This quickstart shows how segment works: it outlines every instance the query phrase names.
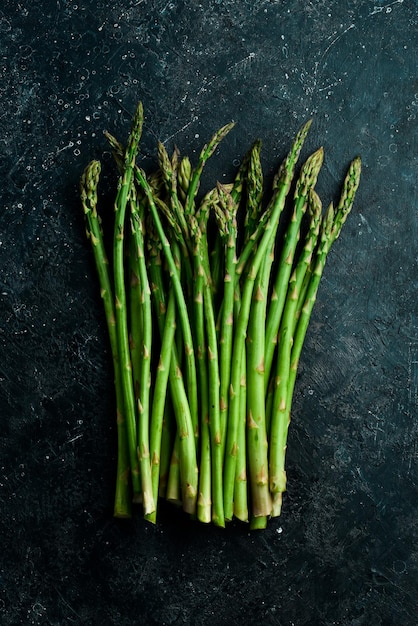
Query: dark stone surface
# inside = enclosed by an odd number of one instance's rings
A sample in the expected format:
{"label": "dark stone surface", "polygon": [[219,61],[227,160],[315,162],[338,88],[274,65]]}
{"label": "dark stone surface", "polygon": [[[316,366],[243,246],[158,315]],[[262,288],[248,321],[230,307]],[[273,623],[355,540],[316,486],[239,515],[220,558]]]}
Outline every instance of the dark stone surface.
{"label": "dark stone surface", "polygon": [[[127,624],[224,624],[413,626],[417,624],[418,542],[417,518],[418,446],[417,395],[418,385],[416,127],[418,88],[416,69],[417,15],[414,0],[291,1],[243,0],[78,2],[66,0],[4,0],[0,12],[0,149],[1,153],[0,274],[0,622],[6,625]],[[115,454],[114,397],[105,325],[91,253],[84,236],[84,225],[78,199],[78,180],[85,165],[93,156],[104,161],[103,197],[115,183],[102,130],[106,128],[124,138],[137,100],[145,102],[146,126],[142,156],[145,164],[154,158],[156,138],[193,154],[217,127],[233,119],[238,123],[208,167],[207,177],[225,179],[256,136],[262,137],[266,175],[276,166],[303,120],[315,116],[306,151],[324,145],[326,156],[318,187],[325,203],[336,195],[348,161],[359,152],[364,160],[363,178],[355,208],[327,265],[301,363],[288,448],[288,489],[281,518],[258,534],[236,524],[223,531],[192,523],[170,508],[163,508],[156,528],[144,523],[139,512],[131,522],[112,519]]]}

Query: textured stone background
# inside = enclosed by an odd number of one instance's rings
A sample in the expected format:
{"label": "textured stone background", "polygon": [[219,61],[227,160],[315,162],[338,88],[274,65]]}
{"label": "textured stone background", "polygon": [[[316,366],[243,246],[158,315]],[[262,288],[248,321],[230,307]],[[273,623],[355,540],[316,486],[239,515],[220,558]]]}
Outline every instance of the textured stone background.
{"label": "textured stone background", "polygon": [[[0,237],[0,622],[6,625],[223,624],[415,626],[417,622],[418,544],[417,517],[418,450],[417,193],[417,14],[414,0],[288,1],[242,0],[84,2],[80,0],[4,0],[0,12],[0,158],[1,188]],[[141,157],[145,166],[155,158],[156,138],[194,155],[217,127],[233,119],[238,123],[208,167],[207,178],[225,180],[256,136],[263,138],[263,161],[267,177],[287,150],[294,133],[309,116],[315,119],[305,153],[323,144],[326,157],[318,188],[325,203],[336,195],[349,160],[359,152],[363,159],[363,178],[356,205],[327,265],[301,363],[288,448],[289,487],[281,517],[259,534],[235,524],[222,531],[189,522],[170,508],[163,508],[156,528],[144,523],[139,512],[130,522],[112,519],[115,454],[114,399],[105,323],[90,249],[85,240],[83,218],[78,199],[78,181],[85,164],[94,157],[103,161],[102,197],[114,189],[114,173],[102,131],[106,128],[124,138],[137,100],[144,101],[146,124]]]}

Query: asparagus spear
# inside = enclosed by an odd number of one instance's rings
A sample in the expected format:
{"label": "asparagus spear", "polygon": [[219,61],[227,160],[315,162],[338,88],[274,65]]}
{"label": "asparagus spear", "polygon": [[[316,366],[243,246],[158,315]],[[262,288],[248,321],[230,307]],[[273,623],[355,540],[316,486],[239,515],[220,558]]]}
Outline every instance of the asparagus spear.
{"label": "asparagus spear", "polygon": [[224,473],[224,503],[225,519],[231,519],[233,512],[233,495],[237,448],[237,433],[239,418],[239,396],[238,391],[240,383],[242,363],[242,359],[245,343],[249,313],[255,279],[261,264],[274,239],[278,224],[290,186],[295,166],[310,124],[306,124],[297,135],[290,152],[282,165],[276,184],[276,191],[271,214],[266,224],[264,232],[250,266],[242,292],[241,305],[237,321],[234,339],[231,373],[230,400],[228,415],[228,427]]}
{"label": "asparagus spear", "polygon": [[[146,193],[154,222],[170,271],[170,278],[177,305],[177,312],[180,318],[186,343],[186,353],[190,358],[187,363],[188,367],[192,361],[192,368],[189,374],[189,381],[195,381],[187,388],[193,392],[186,394],[176,348],[174,344],[172,349],[169,380],[173,407],[177,422],[178,432],[178,444],[180,452],[181,476],[183,491],[183,507],[185,511],[191,513],[195,513],[198,484],[198,478],[195,436],[192,414],[197,415],[197,398],[196,372],[194,361],[193,343],[187,309],[180,281],[175,258],[176,250],[173,251],[166,237],[159,217],[151,190],[143,173],[137,168],[136,173],[138,181]],[[161,265],[154,264],[150,266],[152,284],[162,284],[162,279],[160,275]],[[157,298],[156,305],[157,310],[165,309],[163,290],[159,289],[152,292],[155,298]],[[158,321],[161,325],[161,317]]]}
{"label": "asparagus spear", "polygon": [[[130,171],[130,185],[124,211],[130,207],[130,228],[131,236],[129,242],[130,292],[129,344],[134,393],[137,412],[136,426],[138,440],[136,446],[141,478],[141,493],[135,494],[135,500],[143,502],[145,516],[150,519],[156,511],[156,505],[152,495],[152,487],[149,448],[149,411],[151,344],[151,311],[149,287],[145,264],[144,249],[143,221],[144,217],[144,205],[138,198],[135,188],[132,182],[132,171]],[[109,133],[104,133],[111,146],[121,177],[125,177],[126,154],[121,143]],[[131,132],[138,134],[134,141],[139,141],[142,128],[142,122],[143,112],[140,104],[133,123],[139,127]],[[123,236],[118,254],[123,255]],[[126,220],[122,214],[121,221]],[[118,264],[122,263],[119,258]],[[119,276],[117,280],[122,280]]]}
{"label": "asparagus spear", "polygon": [[296,188],[294,202],[294,210],[285,234],[278,265],[278,269],[273,286],[273,290],[266,323],[266,347],[265,358],[266,386],[269,379],[274,350],[277,342],[277,335],[284,306],[289,279],[293,265],[295,251],[299,236],[300,225],[307,206],[309,190],[314,187],[323,161],[323,149],[321,148],[310,156],[302,169]]}
{"label": "asparagus spear", "polygon": [[260,159],[261,141],[259,140],[254,143],[249,155],[248,171],[246,177],[246,196],[247,200],[244,227],[244,246],[256,230],[258,224],[261,212],[261,206],[263,194],[263,176]]}
{"label": "asparagus spear", "polygon": [[[284,467],[287,433],[290,417],[291,402],[299,359],[321,279],[325,265],[326,260],[332,245],[339,235],[342,227],[352,207],[360,179],[361,165],[360,159],[356,158],[351,164],[344,182],[342,195],[336,212],[331,202],[322,222],[319,242],[312,263],[312,270],[304,299],[304,303],[296,326],[290,356],[288,353],[289,364],[285,365],[287,372],[287,385],[286,389],[279,383],[276,388],[275,399],[273,406],[273,419],[277,419],[277,425],[271,424],[271,445],[270,472],[271,490],[276,496],[275,514],[280,514],[281,494],[286,488],[286,475]],[[296,292],[293,303],[299,298]]]}
{"label": "asparagus spear", "polygon": [[300,311],[293,342],[291,360],[291,379],[289,387],[289,391],[293,390],[298,364],[310,318],[315,302],[320,281],[325,265],[326,258],[331,246],[338,237],[345,221],[352,208],[360,180],[361,170],[361,157],[356,157],[351,163],[344,181],[342,194],[336,212],[331,204],[323,221],[321,232],[321,244],[316,251],[314,258],[311,263],[312,269],[307,274],[309,280],[302,307],[298,304]]}
{"label": "asparagus spear", "polygon": [[196,373],[193,339],[188,312],[183,290],[170,243],[164,231],[157,209],[153,193],[144,173],[140,168],[136,167],[135,172],[135,176],[139,186],[142,188],[146,195],[153,220],[160,239],[163,252],[169,268],[170,276],[175,294],[177,304],[179,319],[184,337],[185,347],[185,352],[187,360],[187,379],[190,410],[193,415],[197,415],[197,396]]}
{"label": "asparagus spear", "polygon": [[237,456],[236,463],[235,480],[233,496],[233,513],[236,518],[243,522],[248,522],[249,516],[250,505],[248,501],[248,482],[247,459],[247,445],[246,441],[247,437],[246,418],[247,385],[246,370],[246,356],[244,347],[242,358],[240,386],[239,393],[239,401],[240,405],[239,414],[239,420],[237,434]]}
{"label": "asparagus spear", "polygon": [[[274,245],[263,260],[255,281],[253,300],[250,311],[247,341],[247,432],[248,464],[250,480],[252,507],[252,517],[269,517],[271,509],[271,500],[268,482],[267,438],[265,412],[264,385],[265,368],[264,363],[265,341],[265,322],[270,274],[274,256]],[[254,232],[259,216],[262,197],[262,185],[263,179],[260,161],[260,145],[256,144],[251,156],[247,182],[247,210],[245,228],[245,234],[247,241]]]}
{"label": "asparagus spear", "polygon": [[220,320],[220,336],[219,340],[220,348],[220,416],[222,451],[222,455],[224,454],[228,409],[228,396],[230,383],[231,359],[233,336],[234,313],[235,281],[237,226],[236,216],[237,206],[232,196],[225,187],[218,185],[219,204],[214,206],[220,235],[225,247],[225,267],[223,296]]}
{"label": "asparagus spear", "polygon": [[284,455],[286,444],[288,427],[290,419],[290,413],[292,396],[289,392],[290,364],[297,305],[306,270],[311,260],[318,236],[321,219],[321,211],[322,207],[318,196],[311,187],[309,205],[310,225],[300,257],[289,282],[283,316],[281,323],[278,347],[277,368],[273,379],[271,416],[269,437],[270,445],[270,462],[269,466],[270,480],[270,488],[273,495],[273,515],[278,515],[280,511],[281,497],[276,495],[285,491]]}
{"label": "asparagus spear", "polygon": [[202,148],[196,167],[192,172],[185,202],[185,213],[190,215],[194,213],[195,209],[195,199],[199,187],[201,175],[204,167],[207,161],[212,155],[221,141],[229,132],[235,124],[231,122],[220,129],[216,132],[208,143]]}
{"label": "asparagus spear", "polygon": [[118,441],[116,486],[114,508],[114,516],[123,518],[131,516],[131,500],[129,484],[130,468],[128,445],[123,399],[116,327],[113,291],[108,266],[108,261],[103,240],[103,235],[97,212],[97,189],[101,167],[100,162],[92,161],[85,169],[80,184],[81,200],[86,220],[87,235],[92,245],[104,306],[113,362],[116,397],[117,427]]}
{"label": "asparagus spear", "polygon": [[154,386],[150,427],[151,431],[150,442],[151,466],[153,485],[153,491],[158,477],[158,495],[162,497],[166,496],[167,483],[173,448],[175,426],[170,399],[163,391],[167,387],[173,349],[175,345],[171,332],[175,334],[176,324],[175,300],[172,286],[168,286],[168,293],[166,293],[166,287],[163,276],[160,243],[153,227],[152,219],[147,220],[147,265],[152,301],[159,331],[160,343],[159,348],[160,354]]}
{"label": "asparagus spear", "polygon": [[[208,194],[204,199],[195,215],[188,215],[191,237],[193,244],[193,253],[195,272],[195,318],[198,343],[201,347],[201,362],[202,372],[207,377],[203,387],[207,395],[204,399],[206,403],[203,420],[208,420],[211,448],[210,446],[212,495],[212,520],[216,525],[224,526],[222,477],[222,445],[220,419],[219,392],[219,372],[218,349],[215,319],[213,304],[207,237],[207,222],[212,204],[212,194]],[[206,443],[205,453],[203,458],[207,460],[209,455],[209,449]],[[207,429],[204,421],[201,427]]]}
{"label": "asparagus spear", "polygon": [[[219,327],[223,329],[223,324],[220,320],[222,295],[222,287],[227,288],[227,283],[235,284],[235,276],[237,237],[236,215],[242,198],[244,182],[246,177],[252,148],[245,156],[239,168],[232,185],[217,185],[219,201],[219,188],[225,195],[223,208],[217,216],[217,204],[215,200],[213,206],[215,216],[218,222],[218,229],[215,236],[215,241],[211,255],[212,290],[216,299],[216,308],[218,316]],[[225,407],[227,403],[227,393],[221,389],[221,401]],[[229,296],[224,292],[223,299],[228,301]],[[223,214],[227,205],[230,205],[228,212]],[[227,228],[225,224],[225,219],[230,222]],[[221,375],[221,382],[226,379]],[[230,249],[234,247],[234,252]],[[231,236],[227,235],[229,231]],[[223,358],[221,355],[221,363]]]}
{"label": "asparagus spear", "polygon": [[247,433],[248,463],[250,479],[252,502],[252,513],[253,517],[269,516],[271,511],[271,500],[268,481],[267,433],[266,431],[264,385],[265,322],[267,303],[267,295],[269,278],[272,261],[272,252],[264,260],[257,276],[250,313],[247,342]]}
{"label": "asparagus spear", "polygon": [[219,373],[219,361],[216,328],[211,291],[209,282],[206,280],[204,287],[204,311],[207,330],[208,346],[209,401],[209,426],[211,442],[212,474],[212,498],[213,504],[212,521],[218,526],[224,527],[225,523],[223,505],[223,453],[222,438],[220,418],[220,405],[219,386],[220,382]]}
{"label": "asparagus spear", "polygon": [[165,185],[169,198],[170,210],[165,212],[168,218],[178,240],[182,247],[182,263],[186,263],[189,271],[187,275],[189,280],[193,277],[190,269],[189,254],[188,246],[190,239],[189,227],[186,220],[184,209],[180,202],[178,195],[177,173],[178,165],[178,149],[174,150],[173,156],[171,162],[163,144],[159,141],[158,146],[158,154],[160,166]]}
{"label": "asparagus spear", "polygon": [[[175,331],[176,326],[175,321],[175,301],[173,289],[170,286],[167,308],[165,315],[164,327],[161,342],[161,349],[154,386],[154,390],[152,408],[150,420],[150,428],[151,432],[150,441],[151,469],[152,490],[154,501],[157,502],[159,492],[161,453],[161,448],[163,425],[164,411],[166,407],[166,398]],[[152,522],[156,523],[156,510],[147,518]]]}
{"label": "asparagus spear", "polygon": [[138,457],[140,465],[142,494],[145,516],[156,512],[156,501],[153,494],[153,487],[151,477],[149,430],[151,373],[152,329],[151,295],[147,272],[145,257],[144,232],[143,226],[144,220],[144,206],[137,201],[136,193],[132,188],[131,193],[130,205],[131,211],[131,230],[134,243],[134,257],[140,288],[140,294],[139,310],[142,321],[142,334],[139,345],[140,353],[140,368],[138,386],[137,408],[138,412]]}
{"label": "asparagus spear", "polygon": [[139,467],[137,453],[137,428],[135,402],[129,344],[124,265],[124,239],[126,210],[131,189],[136,154],[142,130],[143,116],[142,104],[140,103],[136,110],[124,158],[123,174],[119,177],[118,190],[115,202],[115,215],[113,249],[113,269],[115,288],[115,308],[118,349],[121,371],[121,382],[123,393],[129,445],[129,449],[134,491],[134,497],[142,497],[139,485]]}
{"label": "asparagus spear", "polygon": [[[286,160],[285,160],[277,171],[273,181],[271,198],[266,209],[261,216],[254,230],[246,242],[241,252],[237,263],[236,274],[238,281],[243,274],[243,273],[252,254],[254,249],[265,230],[266,225],[269,220],[274,206],[277,200],[277,197],[281,190],[281,180],[283,176],[283,167],[285,166]],[[299,134],[303,134],[305,138],[311,126],[312,120],[308,120],[302,128]],[[303,140],[299,148],[301,149],[303,142]]]}
{"label": "asparagus spear", "polygon": [[196,342],[198,379],[200,391],[200,422],[201,444],[200,471],[198,509],[198,520],[209,523],[212,515],[211,484],[211,453],[209,423],[209,382],[207,356],[207,341],[205,329],[204,306],[204,292],[205,274],[202,264],[198,238],[201,239],[201,233],[194,218],[192,228],[194,244],[192,253],[194,269],[193,298],[193,317]]}
{"label": "asparagus spear", "polygon": [[178,183],[177,185],[179,198],[180,202],[184,205],[186,201],[188,191],[190,183],[192,172],[191,162],[187,156],[186,156],[181,159],[178,170],[177,175]]}

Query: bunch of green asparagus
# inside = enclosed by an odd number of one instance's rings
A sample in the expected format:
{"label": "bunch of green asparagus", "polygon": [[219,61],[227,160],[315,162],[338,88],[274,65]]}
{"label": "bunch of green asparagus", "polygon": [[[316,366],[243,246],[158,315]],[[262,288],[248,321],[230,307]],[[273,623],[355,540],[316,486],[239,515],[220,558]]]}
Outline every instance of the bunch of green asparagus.
{"label": "bunch of green asparagus", "polygon": [[106,132],[120,175],[114,206],[113,252],[109,263],[96,202],[101,163],[92,160],[81,179],[81,199],[101,287],[113,360],[117,415],[118,454],[114,516],[130,517],[133,503],[141,503],[146,520],[156,522],[158,500],[164,498],[178,504],[195,519],[222,527],[234,518],[250,523],[250,528],[264,528],[269,518],[280,515],[283,493],[286,488],[285,451],[298,363],[326,259],[351,209],[360,178],[360,158],[355,158],[349,167],[338,203],[324,211],[314,187],[323,161],[322,148],[307,158],[294,182],[297,161],[310,126],[310,121],[299,131],[286,158],[279,167],[269,191],[265,191],[260,160],[260,140],[254,143],[244,158],[232,183],[218,184],[203,197],[198,196],[203,167],[234,124],[223,126],[203,148],[195,166],[175,148],[170,158],[162,142],[158,144],[158,170],[147,176],[136,162],[143,122],[143,107],[139,103],[125,147]]}

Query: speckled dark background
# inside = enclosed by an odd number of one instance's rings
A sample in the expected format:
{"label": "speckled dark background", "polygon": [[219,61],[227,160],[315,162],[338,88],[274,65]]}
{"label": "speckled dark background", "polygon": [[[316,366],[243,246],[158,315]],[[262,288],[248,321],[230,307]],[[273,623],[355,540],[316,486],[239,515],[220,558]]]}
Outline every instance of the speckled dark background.
{"label": "speckled dark background", "polygon": [[[414,0],[288,1],[260,0],[87,2],[80,0],[4,0],[0,9],[0,162],[1,184],[0,242],[0,623],[6,625],[219,624],[416,626],[418,622],[418,475],[417,166],[417,8]],[[105,323],[91,252],[85,240],[83,218],[78,199],[78,181],[85,164],[94,157],[104,161],[103,197],[114,188],[114,173],[102,131],[106,128],[124,139],[137,100],[145,102],[146,123],[141,160],[152,162],[157,138],[194,155],[217,127],[233,119],[238,123],[208,167],[207,177],[224,180],[256,136],[262,137],[266,176],[277,166],[298,127],[311,115],[315,119],[305,153],[323,144],[327,158],[318,184],[324,203],[337,194],[349,160],[360,152],[363,159],[363,178],[356,205],[327,265],[301,363],[288,448],[288,489],[282,515],[263,532],[253,533],[237,523],[222,531],[185,520],[178,512],[163,507],[156,528],[143,522],[140,512],[129,522],[112,519],[115,460],[114,397]]]}

